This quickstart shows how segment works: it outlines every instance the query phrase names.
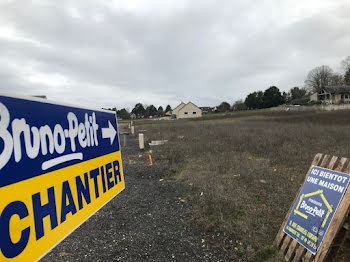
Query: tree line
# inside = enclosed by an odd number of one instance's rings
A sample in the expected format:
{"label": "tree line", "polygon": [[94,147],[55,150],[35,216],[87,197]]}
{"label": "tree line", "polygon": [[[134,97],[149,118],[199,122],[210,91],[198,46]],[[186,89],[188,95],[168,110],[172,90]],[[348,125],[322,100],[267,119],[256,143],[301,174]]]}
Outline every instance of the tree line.
{"label": "tree line", "polygon": [[[281,92],[278,87],[272,86],[263,91],[256,91],[248,94],[244,100],[239,100],[230,105],[227,101],[222,102],[211,110],[212,113],[219,112],[239,111],[243,110],[268,108],[278,106],[282,104],[296,104],[301,105],[309,103],[309,96],[313,93],[322,91],[326,86],[335,85],[350,85],[350,56],[341,61],[342,73],[336,72],[333,69],[326,65],[316,67],[307,74],[304,87],[293,87],[287,92]],[[161,117],[165,115],[165,113],[172,110],[170,105],[166,106],[165,111],[161,105],[157,108],[153,105],[145,106],[141,103],[137,103],[130,113],[126,108],[118,110],[115,108],[109,108],[109,109],[117,112],[118,119],[130,119],[132,113],[137,118]]]}
{"label": "tree line", "polygon": [[240,100],[233,104],[231,110],[259,109],[272,107],[287,103],[290,104],[296,104],[301,105],[310,103],[309,96],[313,93],[322,91],[327,86],[350,85],[350,56],[341,61],[342,73],[336,72],[333,69],[326,65],[316,67],[309,72],[305,80],[305,86],[301,88],[297,87],[294,87],[287,92],[281,92],[276,86],[272,86],[264,91],[258,91],[251,93],[245,98],[244,102]]}
{"label": "tree line", "polygon": [[239,111],[251,109],[260,109],[273,107],[278,106],[285,103],[295,103],[299,104],[303,99],[307,93],[307,90],[304,88],[295,87],[291,88],[288,92],[281,92],[278,87],[272,86],[264,91],[256,91],[248,94],[244,101],[240,100],[236,101],[232,106],[227,102],[222,102],[217,108],[216,112],[220,112]]}
{"label": "tree line", "polygon": [[156,117],[160,117],[164,116],[166,112],[171,111],[172,109],[170,105],[167,105],[164,110],[162,106],[160,106],[157,108],[153,105],[145,106],[141,103],[137,103],[131,111],[131,112],[124,108],[118,110],[115,108],[106,108],[104,109],[115,111],[117,114],[118,119],[131,119],[133,114],[135,118],[143,118]]}

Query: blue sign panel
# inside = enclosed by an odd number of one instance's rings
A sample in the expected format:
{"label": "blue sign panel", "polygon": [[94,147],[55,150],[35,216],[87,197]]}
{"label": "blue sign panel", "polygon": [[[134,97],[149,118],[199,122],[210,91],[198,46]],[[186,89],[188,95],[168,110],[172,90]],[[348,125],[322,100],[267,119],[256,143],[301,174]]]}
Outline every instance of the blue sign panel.
{"label": "blue sign panel", "polygon": [[[112,152],[119,151],[119,142],[118,140],[115,113],[103,111],[86,109],[49,103],[28,100],[10,97],[0,96],[0,139],[0,149],[4,148],[0,157],[0,187],[6,186],[20,181],[65,167],[77,163],[98,157]],[[30,172],[12,172],[19,169],[26,170],[30,170]],[[7,176],[1,175],[7,173],[11,173],[11,176]],[[64,154],[65,158],[57,158]],[[56,158],[59,161],[51,161]]]}
{"label": "blue sign panel", "polygon": [[325,236],[343,196],[348,187],[350,175],[344,173],[316,166],[313,166],[310,171],[302,188],[299,194],[296,202],[284,227],[284,232],[297,241],[315,255]]}

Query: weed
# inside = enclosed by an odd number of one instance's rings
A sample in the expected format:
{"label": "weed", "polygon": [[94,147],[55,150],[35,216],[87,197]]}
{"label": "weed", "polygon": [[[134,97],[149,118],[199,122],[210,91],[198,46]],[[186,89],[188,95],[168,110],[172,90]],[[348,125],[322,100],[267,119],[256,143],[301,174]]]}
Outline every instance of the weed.
{"label": "weed", "polygon": [[168,159],[171,169],[170,175],[193,185],[195,216],[193,220],[197,226],[213,234],[220,232],[235,239],[240,245],[233,243],[226,244],[226,237],[218,240],[223,248],[228,249],[250,261],[279,261],[279,256],[271,245],[316,152],[346,157],[350,154],[350,116],[349,111],[327,112],[256,112],[222,115],[217,118],[208,118],[200,120],[173,121],[158,123],[147,123],[147,139],[168,139],[168,143],[155,151],[158,158]]}

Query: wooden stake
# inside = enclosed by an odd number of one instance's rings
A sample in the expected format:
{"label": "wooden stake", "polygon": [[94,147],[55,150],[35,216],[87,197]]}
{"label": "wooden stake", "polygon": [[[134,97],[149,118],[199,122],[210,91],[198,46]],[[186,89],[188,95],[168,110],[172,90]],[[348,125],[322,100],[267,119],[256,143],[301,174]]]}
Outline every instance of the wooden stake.
{"label": "wooden stake", "polygon": [[144,150],[144,134],[143,133],[139,133],[139,146],[140,150]]}

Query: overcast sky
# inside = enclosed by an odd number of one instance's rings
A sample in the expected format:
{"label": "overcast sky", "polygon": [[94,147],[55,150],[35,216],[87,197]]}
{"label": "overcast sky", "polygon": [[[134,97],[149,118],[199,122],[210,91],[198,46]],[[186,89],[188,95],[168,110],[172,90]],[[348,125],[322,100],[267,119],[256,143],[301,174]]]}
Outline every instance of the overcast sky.
{"label": "overcast sky", "polygon": [[285,92],[294,86],[302,86],[308,72],[314,67],[325,64],[330,66],[336,71],[340,71],[340,61],[350,54],[350,0],[212,0],[188,0],[105,0],[48,1],[40,0],[0,0],[0,92],[25,95],[47,95],[48,99],[96,108],[105,107],[132,108],[136,103],[176,106],[181,101],[191,101],[200,106],[214,106],[225,100],[232,103],[253,91],[263,90],[274,84]]}

